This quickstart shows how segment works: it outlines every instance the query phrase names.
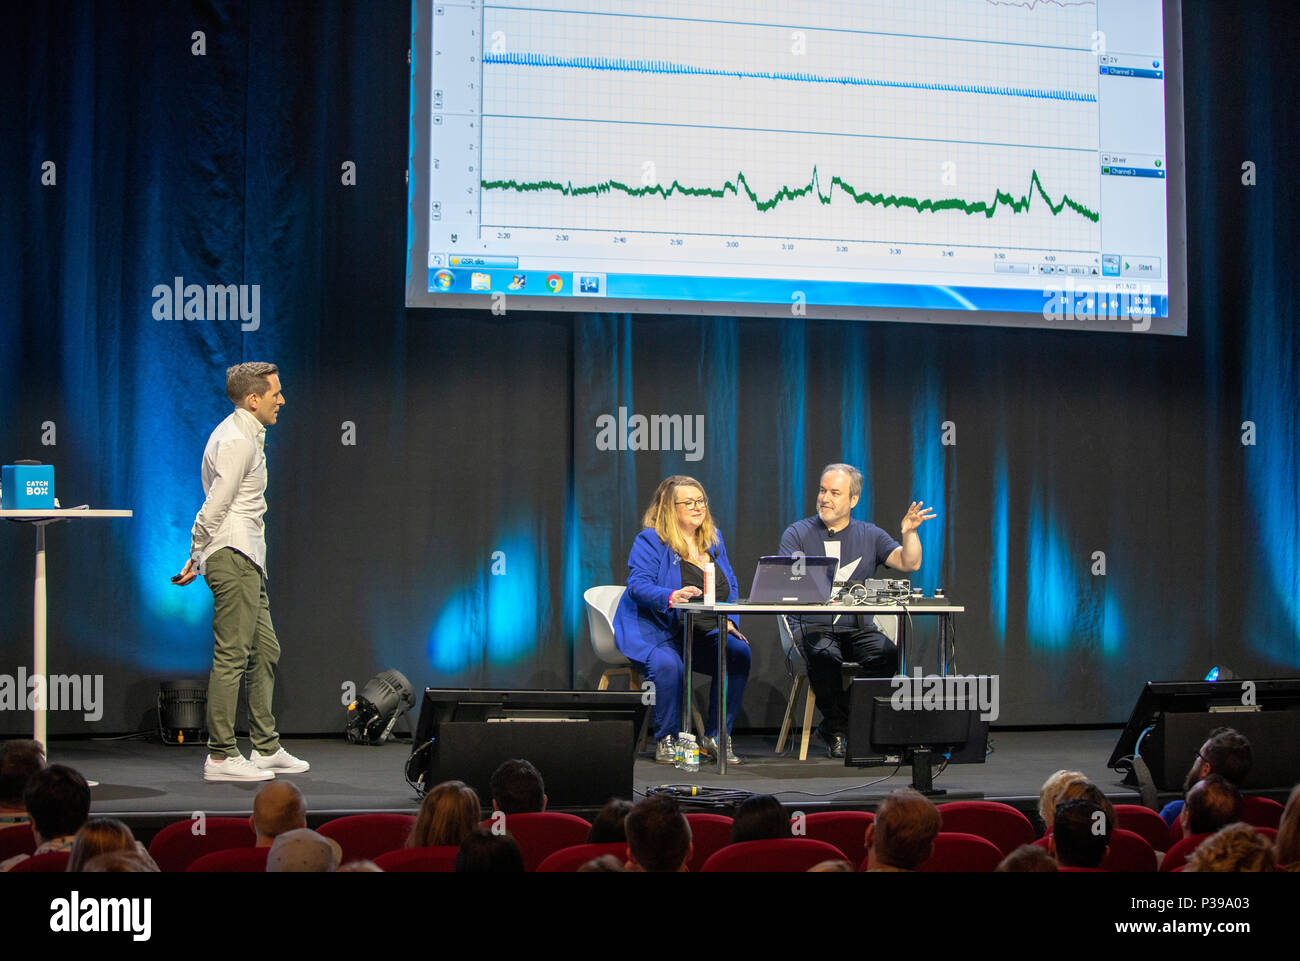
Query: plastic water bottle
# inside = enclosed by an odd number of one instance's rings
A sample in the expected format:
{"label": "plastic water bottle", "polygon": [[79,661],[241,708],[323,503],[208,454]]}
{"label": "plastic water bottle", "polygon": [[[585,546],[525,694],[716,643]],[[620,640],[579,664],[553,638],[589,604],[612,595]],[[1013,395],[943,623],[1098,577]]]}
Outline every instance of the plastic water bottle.
{"label": "plastic water bottle", "polygon": [[716,565],[712,562],[707,562],[701,565],[704,577],[704,589],[702,602],[707,605],[714,605],[716,602]]}
{"label": "plastic water bottle", "polygon": [[674,765],[677,769],[689,772],[699,772],[699,750],[698,743],[692,733],[682,732],[678,737]]}

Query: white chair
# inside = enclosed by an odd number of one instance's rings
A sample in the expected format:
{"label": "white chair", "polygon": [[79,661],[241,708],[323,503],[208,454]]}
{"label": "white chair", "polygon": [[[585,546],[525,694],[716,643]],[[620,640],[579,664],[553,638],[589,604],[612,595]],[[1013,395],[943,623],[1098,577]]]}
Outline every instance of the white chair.
{"label": "white chair", "polygon": [[[780,637],[787,660],[794,675],[794,680],[788,701],[775,751],[779,755],[784,751],[787,737],[790,731],[796,705],[801,692],[805,695],[804,712],[799,760],[806,760],[812,731],[812,722],[815,706],[815,696],[810,686],[807,675],[807,666],[799,646],[794,640],[785,615],[776,616]],[[875,620],[877,628],[896,645],[897,641],[898,615],[878,615]],[[859,666],[854,662],[845,662],[843,668],[851,670]]]}
{"label": "white chair", "polygon": [[[588,620],[593,650],[605,666],[597,688],[602,691],[609,689],[611,677],[627,676],[629,690],[638,691],[642,686],[642,677],[636,666],[618,650],[614,637],[613,618],[626,587],[620,585],[603,585],[590,588],[584,592],[584,600],[587,606]],[[702,735],[704,728],[700,712],[692,704],[692,712],[698,735]]]}

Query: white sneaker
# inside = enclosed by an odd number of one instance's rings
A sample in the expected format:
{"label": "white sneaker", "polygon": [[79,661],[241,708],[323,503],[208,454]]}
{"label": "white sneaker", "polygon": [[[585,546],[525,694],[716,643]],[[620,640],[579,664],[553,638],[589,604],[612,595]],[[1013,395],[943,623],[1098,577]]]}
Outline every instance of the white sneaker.
{"label": "white sneaker", "polygon": [[209,781],[225,781],[240,782],[261,781],[273,779],[275,775],[273,771],[262,769],[249,760],[238,754],[236,756],[218,761],[208,756],[204,767],[204,780]]}
{"label": "white sneaker", "polygon": [[250,762],[259,769],[266,771],[285,773],[304,773],[310,769],[309,763],[293,756],[281,747],[274,755],[264,756],[255,750],[250,750]]}

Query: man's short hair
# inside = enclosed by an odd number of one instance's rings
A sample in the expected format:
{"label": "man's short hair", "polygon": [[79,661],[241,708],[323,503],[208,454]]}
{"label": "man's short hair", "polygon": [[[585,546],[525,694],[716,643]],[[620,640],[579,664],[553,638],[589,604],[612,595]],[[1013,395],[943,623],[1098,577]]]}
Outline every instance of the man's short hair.
{"label": "man's short hair", "polygon": [[1202,758],[1210,765],[1212,773],[1220,775],[1232,784],[1240,788],[1250,772],[1253,761],[1253,752],[1249,740],[1243,735],[1233,729],[1226,727],[1220,727],[1210,732],[1208,739],[1209,746]]}
{"label": "man's short hair", "polygon": [[40,742],[30,739],[15,739],[3,743],[0,747],[0,804],[12,807],[22,807],[24,803],[24,791],[31,777],[45,766],[45,752]]}
{"label": "man's short hair", "polygon": [[859,497],[863,487],[863,475],[859,470],[851,465],[843,463],[834,463],[826,466],[819,476],[819,480],[831,471],[841,471],[847,474],[850,480],[850,497]]}
{"label": "man's short hair", "polygon": [[249,394],[265,394],[270,388],[269,375],[278,374],[278,365],[265,362],[246,362],[229,367],[226,372],[226,392],[229,399],[236,405],[240,405]]}
{"label": "man's short hair", "polygon": [[1045,873],[1058,871],[1058,864],[1045,849],[1035,844],[1023,844],[1007,855],[995,868],[996,873]]}
{"label": "man's short hair", "polygon": [[1189,834],[1213,833],[1228,824],[1240,820],[1241,808],[1241,796],[1235,785],[1219,774],[1210,774],[1194,785],[1188,792],[1185,802],[1187,817],[1187,830]]}
{"label": "man's short hair", "polygon": [[931,856],[933,840],[941,830],[941,816],[934,804],[914,789],[904,788],[895,791],[885,798],[876,811],[874,822],[873,846],[876,861],[881,865],[909,870],[914,870]]}
{"label": "man's short hair", "polygon": [[495,834],[490,827],[476,827],[462,842],[457,853],[454,869],[456,873],[524,873],[525,867],[518,843],[511,834]]}
{"label": "man's short hair", "polygon": [[647,872],[675,872],[680,870],[691,850],[692,832],[688,822],[674,799],[665,795],[653,795],[638,802],[624,821],[631,858]]}
{"label": "man's short hair", "polygon": [[1204,840],[1187,858],[1186,872],[1271,872],[1275,870],[1275,857],[1273,848],[1269,840],[1258,833],[1251,825],[1235,822],[1222,828],[1211,837]]}
{"label": "man's short hair", "polygon": [[297,786],[286,780],[277,779],[263,786],[256,795],[253,807],[253,820],[258,835],[272,839],[288,831],[306,827],[306,801]]}
{"label": "man's short hair", "polygon": [[24,802],[36,830],[45,840],[74,835],[87,820],[90,806],[90,790],[85,778],[72,768],[59,764],[52,764],[32,776],[24,792]]}
{"label": "man's short hair", "polygon": [[542,811],[545,795],[543,779],[536,767],[525,759],[512,759],[504,762],[496,768],[490,779],[490,790],[498,809],[507,815],[538,812]]}
{"label": "man's short hair", "polygon": [[1072,798],[1059,802],[1054,813],[1053,834],[1058,862],[1063,866],[1073,867],[1096,868],[1101,864],[1109,844],[1112,831],[1112,826],[1101,805],[1084,798]]}

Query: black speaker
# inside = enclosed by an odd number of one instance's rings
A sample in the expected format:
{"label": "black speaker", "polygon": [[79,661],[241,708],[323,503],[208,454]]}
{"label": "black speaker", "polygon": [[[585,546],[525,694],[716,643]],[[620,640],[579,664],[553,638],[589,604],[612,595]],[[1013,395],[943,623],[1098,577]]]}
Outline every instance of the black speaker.
{"label": "black speaker", "polygon": [[475,789],[486,808],[491,802],[490,776],[505,759],[524,758],[535,765],[543,777],[549,808],[598,807],[613,797],[632,799],[636,736],[646,709],[638,692],[432,690],[426,688],[413,751],[407,767],[407,779],[422,793],[445,780],[461,780]]}
{"label": "black speaker", "polygon": [[[1300,780],[1300,678],[1246,679],[1212,681],[1147,682],[1107,764],[1112,768],[1122,767],[1121,759],[1137,755],[1144,760],[1159,790],[1178,791],[1211,730],[1230,726],[1247,738],[1252,746],[1252,769],[1242,787],[1246,790],[1288,789]],[[1126,783],[1135,783],[1135,776],[1130,768]]]}

